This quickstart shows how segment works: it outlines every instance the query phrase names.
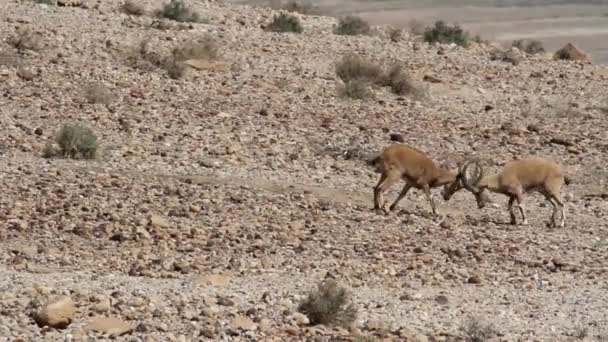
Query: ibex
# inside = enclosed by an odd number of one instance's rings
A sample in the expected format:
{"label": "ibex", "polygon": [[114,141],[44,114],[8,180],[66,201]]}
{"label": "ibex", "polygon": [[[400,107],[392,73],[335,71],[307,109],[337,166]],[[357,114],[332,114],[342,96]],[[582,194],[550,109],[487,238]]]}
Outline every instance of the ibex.
{"label": "ibex", "polygon": [[426,153],[412,146],[404,144],[394,144],[387,147],[376,157],[368,162],[370,165],[374,166],[377,172],[382,173],[379,181],[375,187],[373,192],[374,196],[374,209],[378,210],[381,209],[388,213],[385,207],[383,193],[391,186],[403,178],[406,183],[401,192],[388,210],[394,211],[398,203],[408,192],[412,188],[416,188],[422,190],[430,203],[433,215],[437,217],[436,206],[431,195],[430,188],[437,187],[453,183],[458,177],[458,173],[447,170],[437,167],[433,161],[428,157]]}
{"label": "ibex", "polygon": [[[493,175],[485,175],[482,167],[477,160],[470,160],[464,163],[459,170],[457,179],[444,187],[443,194],[444,200],[448,201],[454,193],[464,188],[474,194],[479,209],[483,208],[488,200],[485,190],[509,196],[508,208],[512,225],[517,223],[516,217],[513,205],[516,201],[523,220],[522,224],[527,226],[528,222],[523,203],[523,194],[534,191],[540,192],[554,206],[551,221],[551,226],[556,227],[557,206],[561,207],[561,216],[560,227],[565,226],[565,208],[560,193],[562,183],[569,184],[570,180],[564,176],[559,165],[555,161],[537,157],[529,158],[511,161],[504,166],[501,172]],[[471,180],[467,175],[467,169],[473,164],[477,170],[476,175]]]}

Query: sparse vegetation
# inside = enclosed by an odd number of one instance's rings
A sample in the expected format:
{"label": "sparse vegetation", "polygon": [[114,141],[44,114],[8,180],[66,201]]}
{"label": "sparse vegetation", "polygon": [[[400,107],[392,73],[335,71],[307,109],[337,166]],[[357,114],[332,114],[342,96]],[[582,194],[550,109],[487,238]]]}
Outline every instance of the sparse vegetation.
{"label": "sparse vegetation", "polygon": [[390,66],[386,72],[385,75],[384,85],[390,87],[393,93],[400,95],[404,95],[411,94],[422,95],[418,94],[420,90],[414,83],[409,74],[404,69],[402,65],[398,64],[393,64],[395,65]]}
{"label": "sparse vegetation", "polygon": [[335,34],[342,35],[366,35],[370,33],[370,27],[368,23],[363,19],[357,16],[350,15],[340,18],[337,26],[334,31]]}
{"label": "sparse vegetation", "polygon": [[200,15],[185,4],[183,0],[170,0],[170,2],[165,4],[161,10],[156,14],[160,17],[166,18],[180,22],[200,22],[201,20]]}
{"label": "sparse vegetation", "polygon": [[34,2],[38,4],[51,5],[56,5],[55,0],[34,0]]}
{"label": "sparse vegetation", "polygon": [[145,14],[145,8],[134,0],[128,0],[121,6],[121,10],[126,14],[140,16]]}
{"label": "sparse vegetation", "polygon": [[415,83],[402,65],[396,63],[384,68],[380,65],[354,54],[347,54],[336,64],[336,73],[340,79],[344,82],[344,87],[340,89],[341,95],[345,95],[349,97],[361,99],[369,97],[370,94],[369,87],[373,85],[390,87],[392,92],[399,95],[411,95],[418,98],[424,97],[425,93],[424,89]]}
{"label": "sparse vegetation", "polygon": [[389,31],[389,37],[392,42],[397,42],[401,41],[403,37],[402,30],[403,29],[394,28]]}
{"label": "sparse vegetation", "polygon": [[186,71],[187,67],[183,62],[194,59],[199,60],[214,60],[218,58],[218,47],[216,42],[210,36],[204,36],[197,40],[190,40],[183,43],[172,49],[170,56],[165,59],[162,63],[163,68],[167,71],[169,76],[174,79],[178,79],[184,76]]}
{"label": "sparse vegetation", "polygon": [[347,54],[336,64],[336,73],[345,83],[354,80],[365,80],[375,84],[383,79],[383,71],[381,67],[373,62],[354,54]]}
{"label": "sparse vegetation", "polygon": [[468,44],[469,36],[468,32],[464,31],[458,24],[451,26],[447,25],[444,21],[440,20],[435,22],[434,26],[426,29],[424,33],[424,41],[431,43],[440,43],[444,44],[449,43],[454,43],[461,46],[465,46]]}
{"label": "sparse vegetation", "polygon": [[358,314],[358,310],[354,304],[350,303],[350,296],[347,290],[339,285],[334,279],[322,281],[315,290],[311,291],[305,299],[299,304],[298,311],[306,315],[312,324],[318,324],[348,326],[356,320]]}
{"label": "sparse vegetation", "polygon": [[339,96],[346,97],[356,99],[366,99],[372,97],[373,93],[370,88],[371,88],[371,84],[367,81],[363,79],[355,79],[346,82],[340,86],[339,91]]}
{"label": "sparse vegetation", "polygon": [[56,138],[57,148],[52,145],[47,145],[43,152],[43,157],[48,158],[53,157],[58,155],[69,158],[76,159],[94,159],[96,155],[98,145],[97,142],[97,137],[91,129],[79,123],[67,123],[63,125]]}
{"label": "sparse vegetation", "polygon": [[466,341],[471,342],[484,342],[495,336],[497,333],[494,327],[490,324],[486,324],[475,318],[472,318],[467,321],[460,328],[464,335]]}
{"label": "sparse vegetation", "polygon": [[87,102],[91,104],[109,104],[112,100],[113,96],[110,90],[102,83],[90,83],[83,88],[83,95]]}
{"label": "sparse vegetation", "polygon": [[304,31],[299,19],[296,16],[283,13],[279,15],[274,17],[273,21],[268,25],[267,30],[274,32],[287,32],[300,33]]}
{"label": "sparse vegetation", "polygon": [[308,1],[296,0],[290,0],[285,3],[278,6],[272,6],[277,9],[282,9],[290,12],[294,12],[304,14],[318,14],[318,10],[314,4]]}
{"label": "sparse vegetation", "polygon": [[546,51],[545,50],[542,43],[538,40],[525,40],[522,39],[518,40],[514,40],[510,46],[515,47],[524,52],[531,55],[536,54],[543,53]]}

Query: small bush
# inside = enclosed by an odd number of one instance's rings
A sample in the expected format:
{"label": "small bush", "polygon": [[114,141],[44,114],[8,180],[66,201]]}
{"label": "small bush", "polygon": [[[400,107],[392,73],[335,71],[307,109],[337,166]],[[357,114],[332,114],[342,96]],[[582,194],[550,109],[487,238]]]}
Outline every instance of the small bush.
{"label": "small bush", "polygon": [[408,73],[404,69],[401,64],[395,64],[388,68],[385,74],[384,79],[383,85],[390,87],[392,92],[398,95],[415,95],[416,97],[420,97],[424,95],[422,89],[416,86],[414,82]]}
{"label": "small bush", "polygon": [[52,5],[56,5],[55,0],[34,0],[35,3],[39,4]]}
{"label": "small bush", "polygon": [[305,299],[299,304],[298,311],[306,315],[312,324],[338,325],[347,326],[351,324],[356,320],[358,312],[357,308],[350,301],[349,293],[334,280],[329,280],[321,282],[318,286],[316,290],[311,291]]}
{"label": "small bush", "polygon": [[489,324],[482,323],[477,319],[470,319],[459,329],[464,333],[466,341],[473,342],[484,342],[494,337],[497,333],[493,326]]}
{"label": "small bush", "polygon": [[339,89],[339,96],[346,97],[356,99],[366,99],[371,97],[374,95],[370,89],[371,85],[368,81],[360,79],[355,79],[344,83]]}
{"label": "small bush", "polygon": [[295,16],[282,13],[279,15],[274,17],[273,21],[268,25],[267,30],[274,32],[290,32],[299,33],[303,32],[303,28],[301,24],[299,19]]}
{"label": "small bush", "polygon": [[133,0],[128,0],[121,6],[121,10],[126,14],[140,16],[145,14],[145,10],[144,7],[139,4],[138,4]]}
{"label": "small bush", "polygon": [[346,17],[340,18],[337,26],[334,31],[335,34],[344,35],[366,35],[370,33],[370,27],[368,23],[360,17],[356,16],[344,16]]}
{"label": "small bush", "polygon": [[312,3],[305,1],[295,0],[291,0],[286,3],[280,6],[280,9],[286,10],[286,11],[299,13],[304,14],[316,14],[319,12]]}
{"label": "small bush", "polygon": [[402,40],[403,38],[402,30],[397,28],[394,28],[389,31],[389,38],[391,41],[396,43]]}
{"label": "small bush", "polygon": [[93,83],[86,85],[83,89],[83,95],[89,104],[108,104],[112,101],[113,95],[109,89],[102,83]]}
{"label": "small bush", "polygon": [[[75,159],[91,159],[95,158],[97,147],[97,137],[91,129],[78,123],[65,123],[61,129],[56,139],[59,149],[57,152],[62,156]],[[45,149],[45,154],[49,157],[49,151]]]}
{"label": "small bush", "polygon": [[514,40],[512,43],[512,47],[515,47],[524,52],[531,55],[536,54],[543,53],[546,51],[545,50],[542,43],[538,40],[525,40],[522,39],[518,40]]}
{"label": "small bush", "polygon": [[336,74],[346,83],[353,80],[361,80],[361,79],[376,83],[383,77],[382,67],[357,55],[353,54],[347,54],[336,64]]}
{"label": "small bush", "polygon": [[199,14],[188,7],[184,2],[184,0],[170,0],[170,2],[165,4],[162,9],[158,14],[158,16],[180,22],[197,22],[201,21]]}
{"label": "small bush", "polygon": [[430,27],[425,30],[424,35],[424,41],[431,43],[435,43],[435,42],[444,44],[447,43],[454,43],[461,46],[466,46],[469,38],[469,34],[462,29],[459,25],[450,26],[440,20],[436,21],[434,27]]}
{"label": "small bush", "polygon": [[186,74],[187,67],[183,62],[191,59],[214,60],[218,58],[218,47],[216,42],[208,36],[204,36],[203,38],[196,40],[190,40],[172,49],[170,57],[168,57],[161,63],[163,68],[168,72],[169,77],[176,79],[182,78]]}

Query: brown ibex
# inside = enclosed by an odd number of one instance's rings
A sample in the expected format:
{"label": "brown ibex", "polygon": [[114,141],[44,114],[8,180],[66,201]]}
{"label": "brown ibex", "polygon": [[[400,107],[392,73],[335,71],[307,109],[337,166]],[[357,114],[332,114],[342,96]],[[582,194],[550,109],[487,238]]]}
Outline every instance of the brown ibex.
{"label": "brown ibex", "polygon": [[[513,205],[516,201],[522,217],[522,224],[527,226],[528,222],[523,203],[523,194],[534,191],[540,192],[554,206],[551,221],[551,226],[555,227],[558,207],[561,207],[561,216],[560,227],[565,226],[565,207],[560,194],[562,183],[569,184],[571,180],[564,176],[559,165],[554,161],[538,157],[532,157],[508,162],[499,173],[491,175],[485,175],[482,167],[477,160],[469,160],[462,165],[455,181],[444,187],[443,196],[444,200],[448,201],[454,193],[464,188],[474,194],[479,209],[483,208],[488,200],[485,190],[495,193],[503,194],[509,197],[508,208],[512,225],[517,223],[516,217]],[[468,168],[473,164],[477,171],[475,176],[470,179],[467,175]]]}
{"label": "brown ibex", "polygon": [[387,147],[376,157],[368,162],[370,165],[374,166],[377,172],[382,174],[373,192],[374,196],[374,209],[378,210],[381,209],[388,213],[385,207],[383,193],[391,186],[403,178],[406,183],[401,192],[388,210],[393,211],[396,207],[398,203],[408,192],[412,188],[416,188],[422,190],[430,203],[433,215],[437,216],[436,207],[431,195],[430,189],[452,183],[458,178],[458,173],[443,169],[439,167],[428,157],[426,153],[412,146],[404,144],[394,144]]}

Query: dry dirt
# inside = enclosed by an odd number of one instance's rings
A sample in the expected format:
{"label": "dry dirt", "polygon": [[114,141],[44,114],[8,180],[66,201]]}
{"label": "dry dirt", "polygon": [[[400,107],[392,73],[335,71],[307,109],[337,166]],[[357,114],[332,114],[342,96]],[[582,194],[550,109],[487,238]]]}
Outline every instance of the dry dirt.
{"label": "dry dirt", "polygon": [[[88,325],[100,316],[114,317],[131,327],[117,341],[457,341],[474,339],[461,329],[472,321],[492,326],[494,341],[600,341],[608,339],[607,297],[608,225],[606,215],[608,131],[605,66],[553,60],[547,55],[527,56],[517,65],[491,59],[493,46],[474,44],[467,48],[429,45],[407,35],[400,42],[392,42],[384,28],[377,28],[372,36],[339,36],[332,33],[335,18],[302,16],[303,34],[269,33],[260,28],[272,19],[273,10],[214,2],[190,2],[207,22],[184,25],[121,13],[119,0],[86,2],[80,7],[65,7],[10,0],[0,3],[0,189],[0,341],[84,341],[102,337]],[[557,159],[574,181],[562,191],[568,205],[566,228],[547,228],[551,208],[536,194],[525,197],[530,225],[507,225],[506,197],[491,195],[500,206],[477,209],[470,194],[460,191],[447,203],[433,190],[441,215],[433,219],[423,193],[412,191],[401,203],[399,212],[386,216],[372,212],[371,190],[379,177],[363,161],[345,156],[378,152],[388,144],[390,132],[401,132],[406,141],[428,152],[440,164],[453,168],[463,158],[478,156],[490,171],[516,157],[541,155]],[[334,64],[339,56],[351,50],[378,61],[397,60],[405,65],[415,80],[429,88],[430,97],[419,101],[378,89],[373,100],[350,100],[337,96]],[[309,325],[296,311],[298,303],[322,278],[333,277],[350,289],[360,313],[353,329]],[[190,70],[183,79],[171,79],[163,68],[135,66],[126,58],[145,39],[150,51],[161,53],[207,34],[218,41],[219,59],[202,70]],[[101,151],[94,161],[42,157],[44,149],[65,122],[82,121],[97,132]],[[78,310],[65,330],[37,326],[32,316],[47,300],[67,294]],[[83,86],[98,81],[110,90],[105,104],[91,104],[83,99]],[[33,50],[18,52],[9,44],[18,31],[28,28],[37,40]],[[145,1],[148,11],[161,7],[160,1]],[[423,82],[424,76],[434,76],[440,83]],[[398,185],[386,195],[391,201],[399,189]]]}

